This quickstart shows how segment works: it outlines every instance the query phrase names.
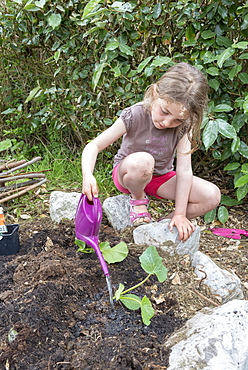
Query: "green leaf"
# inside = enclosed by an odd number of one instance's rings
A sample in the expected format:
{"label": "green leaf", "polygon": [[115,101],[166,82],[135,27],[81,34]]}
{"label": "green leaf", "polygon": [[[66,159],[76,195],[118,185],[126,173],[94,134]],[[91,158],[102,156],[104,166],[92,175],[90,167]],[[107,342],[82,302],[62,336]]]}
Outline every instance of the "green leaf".
{"label": "green leaf", "polygon": [[0,113],[2,114],[6,114],[4,115],[9,114],[14,112],[17,110],[14,108],[8,108],[8,109],[2,112]]}
{"label": "green leaf", "polygon": [[242,83],[243,82],[244,84],[248,84],[248,73],[242,72],[238,74],[238,76]]}
{"label": "green leaf", "polygon": [[138,65],[137,69],[138,73],[142,72],[142,71],[153,58],[153,56],[151,56],[145,59]]}
{"label": "green leaf", "polygon": [[248,163],[244,163],[241,168],[241,171],[244,173],[248,173]]}
{"label": "green leaf", "polygon": [[92,0],[88,2],[84,9],[83,15],[82,16],[82,20],[90,13],[91,13],[100,2],[102,0]]}
{"label": "green leaf", "polygon": [[159,17],[161,14],[162,8],[161,3],[157,3],[153,9],[153,18],[155,19],[159,18]]}
{"label": "green leaf", "polygon": [[217,119],[216,121],[218,125],[218,131],[224,136],[228,138],[230,138],[234,139],[237,135],[235,130],[233,126],[228,123],[224,120],[222,119]]}
{"label": "green leaf", "polygon": [[213,112],[229,112],[234,109],[229,105],[227,104],[220,104],[216,105],[213,109]]}
{"label": "green leaf", "polygon": [[232,47],[235,48],[242,49],[246,49],[248,45],[248,42],[246,41],[240,41],[240,42],[232,44]]}
{"label": "green leaf", "polygon": [[88,253],[93,253],[94,251],[94,249],[90,247],[87,246],[85,242],[76,238],[75,239],[75,243],[79,248],[78,247],[77,252]]}
{"label": "green leaf", "polygon": [[241,56],[240,54],[238,58],[241,59],[248,59],[248,53],[242,53]]}
{"label": "green leaf", "polygon": [[219,221],[223,224],[228,220],[229,216],[229,214],[227,208],[224,206],[220,206],[218,210],[218,217]]}
{"label": "green leaf", "polygon": [[167,268],[163,265],[162,260],[157,251],[156,247],[152,246],[150,246],[145,250],[139,258],[142,268],[149,274],[155,274],[160,282],[164,282],[167,278],[167,272],[168,272]]}
{"label": "green leaf", "polygon": [[228,171],[232,170],[235,170],[240,167],[240,163],[236,162],[231,163],[227,164],[224,168],[224,170]]}
{"label": "green leaf", "polygon": [[216,35],[215,33],[210,30],[205,30],[207,31],[203,31],[201,34],[201,37],[204,39],[214,38]]}
{"label": "green leaf", "polygon": [[220,86],[220,82],[219,81],[215,79],[211,79],[210,81],[209,79],[209,86],[215,90],[216,91],[218,90]]}
{"label": "green leaf", "polygon": [[242,199],[247,195],[248,191],[248,183],[243,186],[238,188],[237,191],[237,199],[240,200]]}
{"label": "green leaf", "polygon": [[136,310],[140,308],[141,308],[141,300],[137,295],[131,294],[124,294],[126,295],[121,296],[123,295],[120,296],[120,300],[125,306],[126,307],[131,310]]}
{"label": "green leaf", "polygon": [[54,29],[60,25],[62,19],[60,14],[58,13],[55,13],[51,14],[48,18],[48,24]]}
{"label": "green leaf", "polygon": [[151,64],[151,66],[155,66],[158,67],[156,66],[171,65],[173,63],[171,58],[167,57],[158,56],[156,57],[155,58]]}
{"label": "green leaf", "polygon": [[102,251],[103,256],[107,263],[114,263],[123,261],[127,256],[129,251],[127,246],[126,243],[122,242],[111,248],[107,248],[103,250]]}
{"label": "green leaf", "polygon": [[208,212],[204,215],[204,219],[205,223],[208,223],[206,224],[210,223],[214,221],[216,217],[216,209],[214,209]]}
{"label": "green leaf", "polygon": [[206,69],[206,72],[211,75],[214,76],[218,76],[219,74],[219,69],[215,67],[210,67]]}
{"label": "green leaf", "polygon": [[38,95],[42,90],[40,86],[38,86],[36,87],[30,91],[29,95],[25,101],[25,103],[27,103],[33,99],[34,97],[38,96]]}
{"label": "green leaf", "polygon": [[221,204],[227,206],[232,206],[240,204],[240,202],[236,199],[232,198],[228,196],[222,195],[221,198]]}
{"label": "green leaf", "polygon": [[154,310],[152,306],[151,301],[146,297],[148,296],[144,296],[142,299],[141,304],[141,314],[143,323],[148,326],[151,322],[150,320],[154,315]]}
{"label": "green leaf", "polygon": [[116,300],[117,302],[120,298],[121,294],[122,293],[124,289],[124,285],[121,283],[120,283],[118,288],[115,293],[114,297]]}
{"label": "green leaf", "polygon": [[96,65],[94,75],[93,73],[92,84],[93,90],[95,91],[104,68],[106,64],[104,61],[103,63],[99,64]]}
{"label": "green leaf", "polygon": [[222,52],[218,57],[217,59],[217,63],[220,69],[223,65],[226,60],[230,58],[233,54],[234,53],[234,49],[232,48],[228,48]]}
{"label": "green leaf", "polygon": [[133,54],[132,50],[131,49],[128,45],[124,44],[119,44],[119,48],[120,50],[123,54],[132,56]]}
{"label": "green leaf", "polygon": [[105,48],[106,51],[111,51],[116,49],[116,47],[117,49],[119,45],[119,41],[115,40],[116,41],[112,41],[107,44]]}
{"label": "green leaf", "polygon": [[203,131],[202,138],[203,143],[207,151],[215,141],[218,135],[218,125],[216,121],[210,120],[209,120],[205,127]]}
{"label": "green leaf", "polygon": [[245,144],[242,140],[240,143],[240,146],[238,150],[239,153],[246,158],[248,158],[248,148],[247,144]]}
{"label": "green leaf", "polygon": [[235,188],[238,187],[240,187],[246,185],[248,182],[248,174],[245,175],[240,177],[239,178],[236,182],[235,180]]}
{"label": "green leaf", "polygon": [[248,98],[246,98],[243,104],[243,107],[245,114],[248,114]]}
{"label": "green leaf", "polygon": [[10,139],[6,139],[2,141],[0,141],[0,152],[3,151],[4,151],[12,147],[12,143]]}
{"label": "green leaf", "polygon": [[40,8],[35,5],[36,4],[31,3],[26,5],[25,5],[23,9],[29,11],[34,11],[32,12],[39,11],[40,11]]}
{"label": "green leaf", "polygon": [[238,150],[240,146],[240,139],[237,135],[233,140],[231,145],[231,149],[232,153],[236,153]]}

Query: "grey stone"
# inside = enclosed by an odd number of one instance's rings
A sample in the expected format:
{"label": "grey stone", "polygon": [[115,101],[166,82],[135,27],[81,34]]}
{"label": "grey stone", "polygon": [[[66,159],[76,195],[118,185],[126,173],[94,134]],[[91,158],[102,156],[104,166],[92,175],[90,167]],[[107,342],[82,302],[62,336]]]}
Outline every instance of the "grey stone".
{"label": "grey stone", "polygon": [[173,253],[182,254],[186,254],[193,255],[197,251],[199,247],[200,235],[200,228],[196,225],[196,229],[189,238],[185,241],[180,241],[178,238],[178,232],[176,227],[173,227],[173,231],[169,230],[168,226],[170,222],[170,218],[159,222],[156,222],[145,225],[142,225],[134,229],[133,234],[135,244],[140,245],[145,245],[149,246],[152,245],[160,248],[172,255]]}
{"label": "grey stone", "polygon": [[112,227],[118,231],[122,231],[123,230],[128,226],[130,225],[130,219],[129,215],[130,211],[129,202],[129,196],[127,195],[116,195],[118,196],[110,197],[105,199],[102,206],[108,220],[112,226]]}
{"label": "grey stone", "polygon": [[211,258],[199,251],[193,255],[192,260],[192,266],[195,267],[195,272],[199,279],[203,279],[204,277],[203,283],[209,286],[213,294],[221,297],[223,303],[227,302],[234,299],[242,299],[244,298],[240,280],[237,275],[233,273],[226,270],[222,269],[213,262]]}
{"label": "grey stone", "polygon": [[63,219],[67,219],[71,220],[75,218],[75,215],[77,207],[81,194],[82,193],[73,192],[67,193],[69,192],[55,191],[51,193],[50,198],[50,216],[52,220],[58,223]]}
{"label": "grey stone", "polygon": [[169,338],[165,343],[165,347],[171,348],[171,353],[169,359],[169,365],[168,370],[197,370],[201,369],[210,370],[248,370],[248,347],[247,343],[248,329],[248,300],[233,300],[217,308],[211,309],[203,309],[187,322],[185,326]]}

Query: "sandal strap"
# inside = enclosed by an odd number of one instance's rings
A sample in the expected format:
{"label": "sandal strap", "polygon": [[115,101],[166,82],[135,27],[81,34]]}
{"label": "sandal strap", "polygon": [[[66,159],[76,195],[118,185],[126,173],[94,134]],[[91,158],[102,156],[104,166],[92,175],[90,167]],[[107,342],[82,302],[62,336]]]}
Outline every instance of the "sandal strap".
{"label": "sandal strap", "polygon": [[[143,218],[147,218],[151,220],[152,220],[150,213],[147,212],[141,213],[130,212],[130,220],[132,224],[136,219]],[[147,222],[146,222],[147,224],[149,223]]]}
{"label": "sandal strap", "polygon": [[143,199],[138,200],[131,198],[131,195],[130,198],[130,205],[135,206],[144,205],[148,205],[149,203],[149,198],[148,200],[147,196]]}

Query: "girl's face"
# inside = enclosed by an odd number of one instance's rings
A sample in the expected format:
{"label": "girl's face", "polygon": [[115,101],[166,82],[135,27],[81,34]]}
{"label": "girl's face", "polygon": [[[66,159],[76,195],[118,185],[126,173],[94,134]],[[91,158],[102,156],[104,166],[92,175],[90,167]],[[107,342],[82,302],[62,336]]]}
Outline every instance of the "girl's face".
{"label": "girl's face", "polygon": [[152,105],[151,112],[152,120],[154,125],[157,129],[161,129],[172,128],[177,127],[184,123],[189,117],[189,113],[183,105],[179,103],[175,103],[165,100],[158,98],[154,100]]}

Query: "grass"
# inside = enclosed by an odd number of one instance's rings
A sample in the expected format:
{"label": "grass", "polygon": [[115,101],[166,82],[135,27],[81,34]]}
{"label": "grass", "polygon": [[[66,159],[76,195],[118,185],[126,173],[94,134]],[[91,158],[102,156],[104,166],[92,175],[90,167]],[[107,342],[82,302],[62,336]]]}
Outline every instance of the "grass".
{"label": "grass", "polygon": [[[49,211],[49,196],[52,191],[77,192],[81,193],[82,189],[81,158],[81,153],[73,158],[67,157],[69,156],[62,151],[55,156],[48,151],[41,160],[25,168],[25,172],[44,172],[48,181],[40,187],[36,188],[25,195],[16,198],[8,202],[5,208],[9,212],[13,214],[18,218],[23,215],[33,217],[40,215],[47,214]],[[98,157],[94,174],[98,183],[100,199],[104,200],[105,198],[119,194],[112,181],[112,159],[108,159],[104,154],[100,153]]]}

